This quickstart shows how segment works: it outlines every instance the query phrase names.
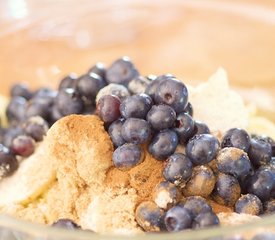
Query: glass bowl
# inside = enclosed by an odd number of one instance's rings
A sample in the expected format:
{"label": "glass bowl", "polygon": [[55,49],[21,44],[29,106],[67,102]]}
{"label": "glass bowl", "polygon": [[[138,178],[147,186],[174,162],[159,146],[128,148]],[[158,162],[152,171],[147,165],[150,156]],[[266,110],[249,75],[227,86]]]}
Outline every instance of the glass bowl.
{"label": "glass bowl", "polygon": [[[172,73],[188,83],[195,84],[205,80],[221,66],[227,70],[231,85],[248,101],[253,103],[263,115],[275,122],[275,47],[275,5],[273,1],[219,1],[209,0],[131,1],[121,0],[117,1],[61,0],[1,0],[0,5],[0,70],[1,94],[7,95],[12,83],[26,81],[33,88],[40,86],[56,87],[59,80],[70,72],[82,73],[89,69],[94,63],[100,61],[109,64],[121,55],[128,55],[136,64],[143,75],[154,74]],[[98,235],[83,231],[70,232],[60,229],[56,229],[11,218],[7,216],[0,216],[0,239],[46,239],[73,240],[96,239],[130,239],[137,240],[154,239],[158,240],[177,239],[224,239],[229,235],[244,235],[249,239],[258,232],[266,232],[275,227],[275,216],[268,216],[259,221],[249,224],[169,234],[154,234],[131,236]]]}

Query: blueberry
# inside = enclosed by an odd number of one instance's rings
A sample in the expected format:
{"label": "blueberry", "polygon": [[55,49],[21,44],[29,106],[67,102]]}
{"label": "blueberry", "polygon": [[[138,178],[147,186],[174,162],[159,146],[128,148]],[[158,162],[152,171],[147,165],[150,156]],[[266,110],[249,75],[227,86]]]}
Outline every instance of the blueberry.
{"label": "blueberry", "polygon": [[225,173],[230,174],[237,178],[241,177],[246,176],[252,171],[252,167],[249,159],[247,154],[242,150],[238,148],[232,147],[227,147],[220,150],[217,156],[217,166],[219,171]]}
{"label": "blueberry", "polygon": [[38,98],[42,98],[46,100],[44,101],[48,100],[48,102],[53,102],[53,101],[57,95],[58,92],[49,88],[40,88],[36,91],[35,92],[33,96],[34,99]]}
{"label": "blueberry", "polygon": [[240,196],[241,190],[238,180],[234,177],[230,175],[222,173],[218,173],[217,179],[215,187],[212,195],[214,200],[218,203],[223,205],[230,206],[234,206],[234,205]]}
{"label": "blueberry", "polygon": [[97,106],[97,113],[102,120],[106,123],[110,123],[116,120],[120,117],[120,109],[119,111],[120,103],[121,103],[118,97],[117,97],[113,95],[105,95],[99,99]]}
{"label": "blueberry", "polygon": [[193,120],[191,116],[189,114],[185,113],[181,113],[179,114],[178,114],[175,122],[175,126],[174,131],[178,134],[179,140],[181,144],[186,144],[191,137],[193,136],[194,132],[195,125]]}
{"label": "blueberry", "polygon": [[148,78],[141,76],[139,76],[133,79],[129,82],[128,87],[129,91],[133,94],[139,94],[144,93],[147,87],[150,83],[151,82]]}
{"label": "blueberry", "polygon": [[272,153],[272,149],[271,144],[261,139],[251,139],[251,144],[248,153],[249,158],[252,163],[256,168],[262,165],[266,165],[267,164],[271,161]]}
{"label": "blueberry", "polygon": [[152,126],[155,130],[161,130],[169,128],[173,126],[176,119],[176,114],[174,110],[170,106],[166,105],[154,105],[148,113],[147,116],[147,120]]}
{"label": "blueberry", "polygon": [[119,147],[114,151],[112,159],[115,167],[120,169],[122,170],[126,170],[131,168],[139,164],[143,161],[144,157],[144,154],[142,148],[137,145],[131,143],[127,143]]}
{"label": "blueberry", "polygon": [[145,91],[145,93],[151,97],[153,99],[155,98],[156,90],[158,86],[164,79],[162,78],[157,77],[156,79],[151,82],[150,83],[146,88]]}
{"label": "blueberry", "polygon": [[190,196],[192,197],[187,197],[185,202],[184,204],[184,208],[188,209],[193,219],[194,218],[199,214],[201,213],[212,212],[212,208],[211,207],[203,197],[197,196]]}
{"label": "blueberry", "polygon": [[151,134],[151,130],[150,126],[148,122],[142,119],[134,118],[128,118],[123,124],[122,126],[121,133],[126,142],[131,143],[139,144],[144,143],[150,138]]}
{"label": "blueberry", "polygon": [[63,89],[70,88],[75,88],[76,86],[77,79],[77,75],[74,73],[72,73],[68,75],[61,80],[59,84],[58,89],[59,91]]}
{"label": "blueberry", "polygon": [[50,121],[49,121],[51,125],[63,117],[63,116],[60,112],[60,111],[56,105],[53,105],[51,110],[50,117]]}
{"label": "blueberry", "polygon": [[13,122],[13,121],[17,122],[21,122],[22,121],[26,118],[26,114],[27,102],[25,98],[18,96],[12,98],[9,103],[6,110],[6,114],[9,121],[9,122]]}
{"label": "blueberry", "polygon": [[194,135],[197,134],[210,134],[210,130],[208,126],[205,123],[198,121],[195,120]]}
{"label": "blueberry", "polygon": [[20,135],[24,134],[23,129],[21,127],[17,126],[15,127],[11,127],[7,129],[6,130],[5,132],[3,144],[7,147],[11,147],[13,139]]}
{"label": "blueberry", "polygon": [[249,177],[248,176],[247,182],[246,189],[248,193],[252,193],[258,197],[263,201],[267,201],[270,199],[275,197],[275,171],[270,169],[265,168],[263,169],[258,169],[255,173],[255,174]]}
{"label": "blueberry", "polygon": [[10,153],[9,149],[4,146],[1,143],[0,145],[0,179],[3,179],[1,178],[9,176],[11,175],[17,170],[18,166],[18,162],[14,155]]}
{"label": "blueberry", "polygon": [[12,87],[10,91],[10,93],[11,97],[14,97],[19,96],[25,98],[27,100],[31,99],[32,95],[32,94],[29,89],[27,85],[20,83],[22,84],[17,84],[13,86]]}
{"label": "blueberry", "polygon": [[178,205],[177,205],[168,210],[164,218],[165,225],[168,231],[171,232],[180,231],[182,230],[191,228],[192,224],[192,216],[191,216],[189,211],[180,204]]}
{"label": "blueberry", "polygon": [[94,73],[89,73],[91,74],[87,74],[83,75],[77,79],[77,84],[76,86],[80,94],[88,99],[92,100],[95,99],[96,95],[98,94],[99,90],[103,88],[106,84],[105,82],[101,77]]}
{"label": "blueberry", "polygon": [[203,197],[208,197],[212,192],[214,188],[216,180],[216,178],[211,168],[205,165],[201,165],[193,168],[193,170],[192,174],[183,191],[184,196],[194,196],[199,195]]}
{"label": "blueberry", "polygon": [[69,230],[80,229],[80,226],[76,224],[76,223],[69,219],[59,219],[59,220],[53,223],[52,226],[55,227],[67,229]]}
{"label": "blueberry", "polygon": [[219,225],[220,222],[219,219],[216,214],[210,211],[211,212],[199,213],[198,216],[194,219],[192,228],[203,228],[212,226]]}
{"label": "blueberry", "polygon": [[112,63],[112,65],[107,69],[106,74],[106,79],[108,83],[114,83],[126,85],[130,82],[129,81],[133,79],[139,75],[139,74],[137,70],[134,65],[128,57],[124,57],[120,59],[119,59]]}
{"label": "blueberry", "polygon": [[174,185],[183,187],[188,179],[191,177],[192,171],[192,163],[189,158],[185,155],[180,153],[173,153],[167,160],[164,167],[163,171],[163,175],[166,180],[170,182],[176,184]]}
{"label": "blueberry", "polygon": [[27,157],[34,153],[35,147],[35,142],[31,137],[24,135],[20,135],[13,139],[11,147],[12,152],[17,155],[25,157]]}
{"label": "blueberry", "polygon": [[88,70],[88,74],[92,73],[96,74],[101,77],[101,79],[105,81],[106,69],[105,65],[103,63],[99,62],[97,63]]}
{"label": "blueberry", "polygon": [[275,212],[275,199],[271,199],[271,200],[265,202],[263,206],[264,210],[264,213],[267,214],[274,214]]}
{"label": "blueberry", "polygon": [[185,106],[184,112],[188,114],[192,117],[193,115],[193,107],[191,103],[189,102],[188,101],[186,108]]}
{"label": "blueberry", "polygon": [[219,148],[219,141],[213,136],[209,134],[199,134],[201,135],[196,135],[192,138],[191,138],[187,144],[186,149],[186,154],[191,160],[195,165],[201,165],[206,164],[212,161],[216,156],[218,152]]}
{"label": "blueberry", "polygon": [[164,215],[164,211],[160,208],[153,202],[149,201],[145,201],[145,202],[140,203],[136,209],[135,213],[135,217],[138,224],[147,232],[157,232],[161,230],[162,220],[162,219]]}
{"label": "blueberry", "polygon": [[181,196],[181,194],[178,188],[173,184],[167,181],[163,181],[156,185],[156,186],[153,192],[153,199],[154,201],[160,208],[165,209],[166,209],[174,205],[180,200]]}
{"label": "blueberry", "polygon": [[163,160],[165,159],[175,152],[176,148],[178,144],[178,139],[177,135],[174,131],[167,129],[156,134],[152,140],[148,148],[149,153],[153,155],[153,157],[157,159],[158,160]]}
{"label": "blueberry", "polygon": [[250,146],[250,137],[247,132],[243,129],[237,128],[233,128],[229,130],[228,130],[223,137],[222,141],[221,142],[221,146],[222,148],[229,147],[233,147],[238,148],[246,152],[248,152],[248,150]]}
{"label": "blueberry", "polygon": [[26,110],[26,117],[28,118],[34,116],[39,116],[43,118],[48,120],[50,115],[51,108],[53,104],[52,102],[47,102],[49,101],[43,98],[35,98],[31,100],[28,103]]}
{"label": "blueberry", "polygon": [[117,120],[111,124],[108,130],[108,132],[113,143],[115,147],[118,147],[126,143],[125,139],[122,136],[121,132],[122,126],[125,120],[123,119],[119,119]]}
{"label": "blueberry", "polygon": [[24,132],[29,136],[33,138],[36,142],[42,141],[47,132],[49,128],[49,126],[47,122],[42,118],[38,116],[34,117],[32,117],[27,120],[23,125]]}
{"label": "blueberry", "polygon": [[84,108],[84,102],[81,97],[80,93],[76,90],[72,88],[68,88],[60,90],[56,98],[56,102],[55,103],[58,109],[63,116],[66,116],[72,114],[79,114],[83,112]]}
{"label": "blueberry", "polygon": [[237,201],[235,204],[235,212],[240,213],[242,213],[254,215],[259,215],[261,214],[263,210],[263,206],[261,201],[256,195],[252,194],[245,194],[247,195],[242,195]]}
{"label": "blueberry", "polygon": [[187,105],[188,101],[188,92],[186,86],[181,82],[175,79],[170,79],[164,80],[160,82],[156,90],[156,93],[154,97],[154,101],[158,104],[165,104],[171,106],[176,112],[177,113],[183,112]]}
{"label": "blueberry", "polygon": [[145,119],[147,114],[150,109],[152,105],[152,100],[148,95],[144,94],[138,94],[140,95],[135,95],[127,97],[123,100],[120,106],[120,111],[122,116],[127,119],[132,117],[135,118],[140,118]]}
{"label": "blueberry", "polygon": [[130,96],[130,94],[128,90],[125,86],[118,84],[110,84],[106,86],[99,91],[96,97],[96,103],[98,103],[99,99],[104,96],[107,95],[114,95],[118,97],[121,101],[128,96]]}

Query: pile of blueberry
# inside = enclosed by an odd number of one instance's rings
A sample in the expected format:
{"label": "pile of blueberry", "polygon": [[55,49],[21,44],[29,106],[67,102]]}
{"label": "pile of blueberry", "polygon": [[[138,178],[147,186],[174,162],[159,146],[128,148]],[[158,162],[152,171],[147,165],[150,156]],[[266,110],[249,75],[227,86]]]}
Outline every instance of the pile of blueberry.
{"label": "pile of blueberry", "polygon": [[[184,84],[171,74],[162,75],[156,77],[150,76],[145,78],[138,75],[135,66],[124,59],[118,59],[107,71],[111,68],[112,78],[107,80],[108,83],[115,83],[127,88],[130,95],[114,94],[111,90],[98,95],[97,108],[97,113],[104,122],[109,134],[116,149],[113,154],[113,165],[123,171],[136,166],[144,160],[145,148],[156,160],[163,161],[163,176],[166,181],[161,183],[161,187],[156,186],[156,191],[166,191],[166,196],[169,195],[172,203],[165,205],[156,198],[142,203],[137,207],[136,218],[140,226],[146,231],[166,230],[171,231],[177,231],[182,229],[215,225],[219,223],[218,218],[204,199],[211,199],[220,204],[234,208],[236,212],[256,215],[275,212],[275,143],[271,138],[263,136],[249,135],[245,130],[237,128],[229,129],[222,138],[221,142],[211,134],[207,125],[193,119],[193,107],[188,101],[188,91]],[[206,206],[209,211],[193,214],[186,206],[184,197],[191,198],[200,199],[198,206]],[[135,84],[138,91],[134,92],[131,87]],[[178,148],[181,144],[184,148]]]}
{"label": "pile of blueberry", "polygon": [[[115,148],[113,155],[114,166],[121,170],[127,170],[140,164],[144,159],[146,149],[157,160],[163,162],[163,176],[165,181],[156,186],[152,201],[143,202],[136,208],[136,220],[145,231],[158,231],[162,230],[175,231],[191,228],[205,227],[219,224],[219,220],[206,199],[211,199],[220,204],[234,208],[236,212],[258,215],[264,213],[271,213],[275,211],[275,141],[265,136],[250,135],[243,129],[234,128],[227,131],[220,142],[216,137],[211,134],[207,125],[193,119],[193,108],[188,99],[188,92],[184,83],[171,74],[142,76],[128,57],[124,57],[115,61],[106,69],[103,64],[98,63],[82,76],[78,77],[73,74],[68,75],[60,83],[57,90],[42,88],[32,93],[25,85],[19,84],[14,86],[11,90],[11,99],[7,109],[7,117],[9,121],[9,128],[0,128],[0,177],[11,175],[18,167],[18,156],[26,157],[32,154],[35,148],[35,142],[40,142],[50,126],[59,119],[69,114],[97,114],[103,121]],[[167,202],[159,197],[162,193],[169,197]],[[70,220],[65,220],[65,224]]]}

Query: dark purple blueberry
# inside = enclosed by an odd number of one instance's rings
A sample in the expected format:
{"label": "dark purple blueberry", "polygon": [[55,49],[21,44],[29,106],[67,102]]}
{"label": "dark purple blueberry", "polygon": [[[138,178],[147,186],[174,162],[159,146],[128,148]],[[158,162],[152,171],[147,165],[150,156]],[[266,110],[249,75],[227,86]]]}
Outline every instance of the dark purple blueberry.
{"label": "dark purple blueberry", "polygon": [[206,164],[212,161],[216,156],[218,152],[219,148],[219,141],[213,135],[207,134],[199,134],[201,135],[196,135],[192,138],[191,138],[187,144],[186,149],[186,154],[195,165],[201,165]]}
{"label": "dark purple blueberry", "polygon": [[148,78],[141,76],[137,76],[137,77],[133,79],[129,82],[128,87],[129,91],[133,94],[139,94],[144,93],[147,87],[150,83],[151,82]]}
{"label": "dark purple blueberry", "polygon": [[42,118],[38,116],[34,117],[32,117],[27,120],[23,125],[24,132],[29,136],[33,138],[36,142],[42,141],[47,132],[49,128],[49,126],[47,122]]}
{"label": "dark purple blueberry", "polygon": [[106,79],[108,83],[115,83],[125,85],[127,85],[129,82],[131,80],[138,76],[139,74],[137,70],[134,65],[128,57],[124,57],[120,59],[119,59],[112,63],[112,64],[106,71]]}
{"label": "dark purple blueberry", "polygon": [[33,98],[44,98],[49,100],[47,101],[53,101],[57,95],[57,91],[53,90],[49,88],[43,87],[44,88],[40,88],[36,91],[35,92],[33,96]]}
{"label": "dark purple blueberry", "polygon": [[192,171],[192,167],[193,165],[189,158],[185,155],[180,153],[173,153],[167,160],[164,167],[163,171],[163,175],[166,180],[176,185],[177,186],[184,186],[187,180],[191,177]]}
{"label": "dark purple blueberry", "polygon": [[275,197],[275,171],[271,169],[265,168],[263,169],[258,169],[255,173],[255,174],[249,177],[248,176],[246,188],[247,186],[247,192],[255,195],[261,199],[263,201],[267,201],[270,199]]}
{"label": "dark purple blueberry", "polygon": [[95,103],[87,103],[89,104],[85,104],[85,106],[84,110],[82,114],[85,115],[91,115],[95,114],[96,110],[96,108],[94,104]]}
{"label": "dark purple blueberry", "polygon": [[152,140],[148,148],[149,153],[153,155],[153,157],[157,159],[158,160],[164,160],[174,153],[178,144],[178,139],[177,135],[174,131],[167,129],[156,134]]}
{"label": "dark purple blueberry", "polygon": [[252,163],[256,168],[261,166],[262,165],[266,165],[271,161],[272,153],[272,149],[271,144],[261,139],[251,139],[251,144],[248,153],[249,158]]}
{"label": "dark purple blueberry", "polygon": [[177,203],[181,198],[182,197],[180,192],[178,188],[173,184],[167,181],[163,181],[156,185],[156,186],[154,189],[152,196],[154,201],[160,208],[165,209],[169,208]]}
{"label": "dark purple blueberry", "polygon": [[194,196],[198,195],[206,198],[207,197],[211,194],[214,188],[216,180],[216,178],[213,172],[209,166],[205,165],[200,165],[193,168],[192,174],[189,180],[186,184],[182,191],[185,197],[186,196]]}
{"label": "dark purple blueberry", "polygon": [[9,103],[6,110],[6,114],[9,121],[10,122],[14,122],[12,121],[19,122],[20,122],[24,120],[26,116],[27,101],[25,98],[18,96],[12,98]]}
{"label": "dark purple blueberry", "polygon": [[195,120],[194,135],[197,134],[210,134],[210,130],[208,126],[205,123],[198,121]]}
{"label": "dark purple blueberry", "polygon": [[10,148],[12,144],[13,139],[20,135],[24,134],[24,132],[22,128],[17,126],[18,127],[11,127],[7,129],[6,130],[5,132],[3,144],[7,147]]}
{"label": "dark purple blueberry", "polygon": [[250,137],[248,133],[243,129],[237,128],[233,128],[229,130],[228,130],[223,137],[222,141],[221,142],[221,146],[222,148],[229,147],[233,147],[238,148],[246,152],[248,152],[248,150],[250,146]]}
{"label": "dark purple blueberry", "polygon": [[187,113],[180,113],[179,115],[178,113],[175,123],[175,128],[173,129],[178,135],[179,140],[181,144],[186,144],[191,137],[193,136],[194,132],[195,125],[193,120],[191,116]]}
{"label": "dark purple blueberry", "polygon": [[151,129],[149,123],[143,119],[135,118],[129,118],[123,123],[121,131],[122,136],[125,140],[125,141],[129,143],[140,144],[147,142],[147,141],[151,136]]}
{"label": "dark purple blueberry", "polygon": [[271,200],[265,202],[263,206],[264,212],[264,214],[274,214],[275,212],[275,199],[271,199]]}
{"label": "dark purple blueberry", "polygon": [[183,112],[187,105],[188,101],[188,91],[185,85],[181,82],[176,79],[172,78],[160,82],[156,90],[156,95],[155,93],[154,99],[155,103],[160,104],[165,104],[171,106],[176,112],[177,113]]}
{"label": "dark purple blueberry", "polygon": [[217,160],[217,166],[219,171],[225,173],[230,174],[237,178],[243,177],[248,175],[252,170],[252,167],[249,159],[247,153],[242,150],[238,148],[232,147],[227,147],[220,150],[216,158]]}
{"label": "dark purple blueberry", "polygon": [[27,157],[34,153],[35,149],[35,142],[31,137],[24,135],[20,135],[13,139],[13,141],[11,146],[11,150],[15,155],[24,156],[22,157]]}
{"label": "dark purple blueberry", "polygon": [[192,224],[192,217],[189,211],[180,204],[169,209],[165,215],[164,220],[166,228],[169,232],[173,232],[180,231],[182,230],[191,228]]}
{"label": "dark purple blueberry", "polygon": [[211,212],[199,213],[198,216],[194,219],[192,227],[195,228],[202,228],[214,226],[219,225],[220,222],[219,219],[216,214],[210,211]]}
{"label": "dark purple blueberry", "polygon": [[67,88],[59,91],[58,95],[57,95],[55,103],[58,109],[63,116],[66,116],[72,114],[79,114],[83,112],[84,108],[84,103],[79,92],[76,90],[72,88]]}
{"label": "dark purple blueberry", "polygon": [[119,108],[121,103],[119,98],[117,96],[111,95],[106,95],[102,97],[101,97],[98,102],[97,105],[97,113],[104,123],[111,123],[119,118],[120,118],[120,112]]}
{"label": "dark purple blueberry", "polygon": [[96,99],[95,98],[101,88],[102,89],[106,84],[106,83],[101,77],[94,73],[89,73],[91,74],[87,74],[83,75],[77,79],[77,83],[76,86],[80,94],[90,100]]}
{"label": "dark purple blueberry", "polygon": [[169,128],[173,126],[176,119],[176,112],[170,106],[166,105],[154,105],[150,110],[147,115],[147,120],[155,130],[161,130]]}
{"label": "dark purple blueberry", "polygon": [[29,89],[27,85],[25,84],[19,83],[21,84],[16,84],[13,86],[12,87],[10,91],[10,96],[13,97],[19,96],[25,98],[27,100],[31,99],[32,95],[32,94]]}
{"label": "dark purple blueberry", "polygon": [[184,204],[184,208],[188,209],[190,213],[192,218],[195,218],[199,214],[201,213],[212,212],[212,208],[211,207],[203,197],[197,196],[190,196],[192,197],[187,197],[185,202]]}
{"label": "dark purple blueberry", "polygon": [[63,116],[60,112],[57,106],[55,105],[53,105],[51,110],[50,121],[51,125],[53,124],[57,121],[63,117]]}
{"label": "dark purple blueberry", "polygon": [[145,91],[146,94],[148,95],[154,100],[156,92],[156,90],[158,86],[158,85],[165,79],[157,77],[156,79],[151,82],[150,83],[146,88]]}
{"label": "dark purple blueberry", "polygon": [[263,206],[261,201],[256,195],[252,194],[245,194],[247,195],[243,195],[239,198],[235,204],[235,212],[240,213],[248,214],[253,215],[259,215],[261,214],[263,210]]}
{"label": "dark purple blueberry", "polygon": [[230,175],[219,173],[217,179],[215,187],[212,195],[215,201],[220,204],[228,206],[234,206],[236,202],[239,198],[241,193],[241,189],[238,180],[234,177]]}
{"label": "dark purple blueberry", "polygon": [[189,102],[188,101],[186,108],[185,107],[184,112],[188,114],[192,117],[193,115],[193,107],[191,103]]}
{"label": "dark purple blueberry", "polygon": [[121,132],[122,126],[125,120],[123,119],[119,119],[117,120],[111,124],[108,130],[108,133],[115,147],[118,147],[126,143],[125,139],[122,136]]}
{"label": "dark purple blueberry", "polygon": [[129,143],[127,143],[119,147],[114,151],[112,159],[115,167],[122,170],[126,170],[131,168],[139,164],[143,161],[144,157],[144,155],[143,151],[141,147],[135,144]]}
{"label": "dark purple blueberry", "polygon": [[63,78],[60,82],[58,88],[59,91],[63,89],[70,88],[75,88],[76,86],[77,79],[77,75],[74,73],[70,73],[70,74]]}
{"label": "dark purple blueberry", "polygon": [[96,74],[101,77],[101,79],[105,81],[106,69],[105,65],[103,63],[99,62],[97,63],[88,70],[88,74],[92,73]]}
{"label": "dark purple blueberry", "polygon": [[145,119],[148,112],[152,106],[152,99],[146,94],[138,94],[140,95],[135,95],[126,97],[121,103],[120,108],[121,115],[125,118],[140,118]]}
{"label": "dark purple blueberry", "polygon": [[274,240],[275,238],[275,233],[269,232],[265,233],[259,233],[254,236],[251,240]]}
{"label": "dark purple blueberry", "polygon": [[162,220],[164,215],[164,211],[160,208],[153,202],[149,201],[145,201],[145,202],[140,203],[136,209],[135,214],[135,218],[140,227],[141,227],[147,232],[157,232],[161,230]]}
{"label": "dark purple blueberry", "polygon": [[59,220],[53,223],[52,226],[55,227],[62,228],[70,230],[80,229],[81,227],[71,220],[69,219],[59,219]]}
{"label": "dark purple blueberry", "polygon": [[12,175],[17,169],[18,167],[18,162],[14,155],[10,153],[8,148],[7,148],[1,144],[0,145],[0,179],[4,178],[4,177]]}
{"label": "dark purple blueberry", "polygon": [[27,118],[35,116],[39,116],[46,120],[50,120],[50,115],[51,109],[54,103],[54,98],[50,97],[52,96],[46,96],[42,97],[35,96],[37,97],[34,97],[28,102],[26,110],[26,116]]}

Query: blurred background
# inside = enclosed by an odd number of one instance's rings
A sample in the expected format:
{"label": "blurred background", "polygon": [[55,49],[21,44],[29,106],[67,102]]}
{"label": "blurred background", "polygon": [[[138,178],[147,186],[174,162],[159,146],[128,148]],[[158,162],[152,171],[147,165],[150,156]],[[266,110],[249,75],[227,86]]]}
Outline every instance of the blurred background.
{"label": "blurred background", "polygon": [[136,64],[142,75],[171,73],[188,83],[196,84],[207,79],[220,66],[226,69],[230,80],[230,84],[242,94],[247,101],[252,101],[260,111],[275,120],[275,0],[195,0],[174,0],[164,1],[150,0],[131,1],[121,0],[114,1],[108,0],[0,0],[0,93],[7,94],[10,86],[14,83],[20,81],[29,82],[33,88],[40,86],[50,86],[55,87],[60,79],[70,72],[83,73],[98,61],[108,64],[123,55],[128,55]]}

